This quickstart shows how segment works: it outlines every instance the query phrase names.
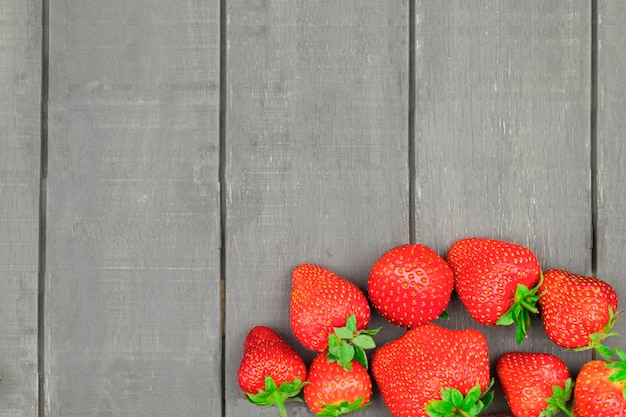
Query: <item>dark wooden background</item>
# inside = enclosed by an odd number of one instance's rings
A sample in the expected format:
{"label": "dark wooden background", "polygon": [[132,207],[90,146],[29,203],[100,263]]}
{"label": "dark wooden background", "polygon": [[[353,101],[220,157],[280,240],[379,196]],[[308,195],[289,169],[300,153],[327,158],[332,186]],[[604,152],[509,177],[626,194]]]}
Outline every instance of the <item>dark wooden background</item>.
{"label": "dark wooden background", "polygon": [[[309,361],[314,355],[297,345],[289,326],[290,271],[299,263],[316,262],[365,287],[370,267],[385,250],[405,242],[420,242],[444,254],[455,240],[469,236],[500,238],[531,247],[545,268],[557,267],[605,279],[625,298],[626,114],[626,3],[620,0],[462,0],[321,0],[316,2],[287,0],[0,0],[0,417],[277,416],[278,409],[258,409],[241,398],[235,377],[248,329],[260,323],[274,328]],[[537,321],[527,341],[516,347],[512,330],[476,326],[454,299],[446,327],[475,327],[487,334],[493,361],[506,350],[549,351],[565,359],[574,374],[592,354],[566,352],[549,343]],[[372,326],[385,326],[377,340],[380,345],[403,333],[375,315]],[[361,416],[389,416],[379,394]],[[302,403],[288,406],[291,417],[312,415]],[[501,396],[490,412],[507,410]]]}

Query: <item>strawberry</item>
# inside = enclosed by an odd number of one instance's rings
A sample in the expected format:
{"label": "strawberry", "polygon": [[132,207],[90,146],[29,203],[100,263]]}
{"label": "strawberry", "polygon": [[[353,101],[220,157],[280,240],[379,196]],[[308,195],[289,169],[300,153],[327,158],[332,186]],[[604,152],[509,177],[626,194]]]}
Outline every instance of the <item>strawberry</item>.
{"label": "strawberry", "polygon": [[620,359],[608,362],[597,360],[592,360],[583,365],[576,378],[572,408],[573,417],[626,417],[626,356],[620,349],[614,349]]}
{"label": "strawberry", "polygon": [[569,414],[566,404],[571,397],[573,385],[567,365],[559,358],[551,354],[531,352],[508,352],[499,358],[496,365],[496,372],[501,383],[505,398],[512,413],[517,417],[551,417],[561,411]]}
{"label": "strawberry", "polygon": [[372,360],[372,372],[383,399],[393,417],[438,416],[475,416],[490,404],[493,397],[493,392],[486,393],[490,387],[490,373],[487,341],[483,334],[474,329],[452,330],[431,323],[412,328],[399,338],[379,348],[374,354]]}
{"label": "strawberry", "polygon": [[454,280],[452,271],[446,262],[433,250],[426,246],[418,244],[405,244],[389,250],[378,259],[371,270],[368,283],[368,297],[378,312],[388,321],[398,326],[405,327],[413,327],[433,321],[443,313],[450,300],[454,284]]}
{"label": "strawberry", "polygon": [[301,391],[307,376],[306,365],[294,349],[288,344],[271,328],[264,326],[256,326],[250,330],[244,342],[243,357],[238,372],[238,382],[246,398],[252,403],[263,406],[277,405],[283,417],[286,416],[283,403],[292,400],[298,400],[297,396]]}
{"label": "strawberry", "polygon": [[359,361],[367,370],[367,357],[364,350],[374,348],[375,344],[372,337],[379,329],[367,330],[370,318],[370,308],[366,296],[355,284],[320,266],[309,264],[301,264],[294,269],[292,275],[292,287],[290,307],[290,318],[292,330],[297,340],[310,350],[321,352],[328,349],[328,359],[338,361],[342,366],[349,368],[353,359]]}
{"label": "strawberry", "polygon": [[578,275],[568,271],[557,269],[551,269],[544,274],[543,282],[539,289],[542,294],[539,303],[544,331],[550,340],[562,348],[582,350],[594,348],[605,358],[610,357],[612,352],[601,344],[604,338],[617,334],[611,330],[620,312],[616,312],[618,303],[618,299],[615,290],[607,283],[594,277]]}
{"label": "strawberry", "polygon": [[368,406],[372,395],[372,385],[370,377],[366,369],[358,362],[353,362],[350,370],[345,369],[336,362],[328,362],[327,355],[322,352],[314,358],[309,368],[307,383],[303,389],[304,399],[310,410],[316,413],[316,417],[330,417],[342,415]]}
{"label": "strawberry", "polygon": [[537,285],[541,277],[540,265],[534,253],[528,248],[504,241],[482,238],[467,238],[455,242],[448,251],[446,259],[454,273],[455,289],[460,300],[472,318],[478,323],[490,326],[517,324],[516,340],[519,344],[527,335],[527,330],[530,325],[530,313],[537,314]]}

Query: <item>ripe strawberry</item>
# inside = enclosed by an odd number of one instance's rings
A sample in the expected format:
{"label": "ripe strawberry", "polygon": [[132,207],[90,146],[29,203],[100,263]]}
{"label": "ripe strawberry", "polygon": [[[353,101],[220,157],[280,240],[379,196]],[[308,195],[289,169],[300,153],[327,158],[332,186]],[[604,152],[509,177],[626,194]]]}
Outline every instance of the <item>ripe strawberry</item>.
{"label": "ripe strawberry", "polygon": [[482,238],[467,238],[455,242],[448,251],[446,259],[454,273],[456,293],[472,318],[478,323],[491,326],[517,324],[516,340],[519,344],[527,335],[527,330],[530,325],[530,312],[536,314],[538,310],[536,304],[538,297],[536,288],[541,276],[541,269],[536,256],[527,248],[515,244],[497,240]]}
{"label": "ripe strawberry", "polygon": [[543,282],[539,289],[542,294],[539,303],[544,330],[547,335],[554,343],[563,348],[584,350],[594,348],[604,357],[609,358],[612,352],[600,344],[605,337],[617,334],[611,330],[620,312],[616,312],[618,303],[616,292],[609,284],[596,278],[579,275],[563,270],[553,269],[545,272]]}
{"label": "ripe strawberry", "polygon": [[353,358],[362,363],[367,369],[367,359],[364,350],[376,347],[372,337],[378,330],[366,330],[370,317],[370,309],[366,296],[355,284],[320,266],[308,264],[303,264],[296,267],[292,274],[292,287],[290,309],[290,318],[293,334],[308,349],[319,352],[328,349],[329,359],[338,361],[343,367],[349,367]]}
{"label": "ripe strawberry", "polygon": [[504,392],[505,398],[513,414],[517,417],[551,417],[561,411],[569,413],[565,405],[571,397],[573,385],[567,365],[559,358],[551,354],[545,353],[508,352],[499,358],[496,365],[496,371]]}
{"label": "ripe strawberry", "polygon": [[406,244],[389,250],[378,259],[371,270],[368,285],[368,296],[373,305],[384,318],[395,325],[403,327],[413,327],[433,321],[443,313],[450,300],[454,284],[454,280],[452,271],[446,262],[433,250],[426,246],[418,244]]}
{"label": "ripe strawberry", "polygon": [[294,349],[288,344],[271,328],[264,326],[256,326],[250,330],[244,342],[243,357],[238,372],[238,382],[246,398],[252,403],[263,406],[277,405],[283,417],[286,416],[283,403],[292,400],[297,400],[296,396],[300,393],[307,376],[306,365]]}
{"label": "ripe strawberry", "polygon": [[307,383],[304,388],[304,399],[310,410],[316,413],[316,417],[330,417],[342,415],[368,406],[372,393],[372,385],[370,377],[366,369],[358,362],[353,362],[350,371],[335,362],[328,362],[326,355],[322,352],[315,357],[309,368]]}
{"label": "ripe strawberry", "polygon": [[626,357],[621,350],[615,349],[620,360],[607,362],[596,360],[589,361],[582,367],[576,378],[572,411],[573,417],[626,417]]}
{"label": "ripe strawberry", "polygon": [[475,416],[490,404],[494,393],[486,393],[490,387],[490,373],[487,341],[483,334],[474,329],[458,330],[450,330],[434,324],[425,324],[409,330],[401,337],[381,347],[374,353],[372,361],[372,372],[383,399],[393,417],[440,416]]}

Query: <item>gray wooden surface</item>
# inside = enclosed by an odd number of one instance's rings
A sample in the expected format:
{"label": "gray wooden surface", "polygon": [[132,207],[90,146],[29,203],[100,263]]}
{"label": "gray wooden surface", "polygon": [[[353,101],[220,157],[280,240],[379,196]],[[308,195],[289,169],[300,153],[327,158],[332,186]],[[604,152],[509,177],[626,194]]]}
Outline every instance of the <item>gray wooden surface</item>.
{"label": "gray wooden surface", "polygon": [[41,11],[36,0],[17,1],[0,1],[0,282],[0,417],[37,417],[38,379],[38,300],[39,204],[41,116]]}
{"label": "gray wooden surface", "polygon": [[45,416],[206,416],[209,408],[221,413],[220,251],[218,162],[219,156],[219,3],[215,2],[65,0],[50,3],[50,107],[45,298],[45,410]]}
{"label": "gray wooden surface", "polygon": [[[623,79],[626,8],[620,0],[509,1],[259,0],[240,1],[88,0],[0,0],[0,233],[4,238],[0,253],[0,417],[133,416],[275,416],[279,411],[254,407],[241,398],[236,379],[245,334],[257,323],[272,326],[309,361],[314,355],[297,344],[289,327],[290,272],[299,262],[320,263],[365,288],[370,267],[386,249],[411,241],[427,244],[443,255],[456,239],[476,234],[513,241],[534,249],[544,268],[558,267],[606,279],[626,298],[623,253],[626,229],[623,140],[626,86]],[[530,340],[515,346],[512,330],[476,326],[455,299],[446,327],[476,327],[488,336],[492,361],[507,350],[542,350],[563,356],[574,373],[592,354],[563,352],[547,340],[538,321],[533,322]],[[403,333],[374,314],[372,326],[385,326],[376,341],[381,345]],[[390,415],[377,392],[371,407],[358,413],[362,417]],[[312,416],[303,404],[289,404],[289,416]],[[489,412],[507,411],[501,396]],[[624,346],[623,336],[609,344]]]}

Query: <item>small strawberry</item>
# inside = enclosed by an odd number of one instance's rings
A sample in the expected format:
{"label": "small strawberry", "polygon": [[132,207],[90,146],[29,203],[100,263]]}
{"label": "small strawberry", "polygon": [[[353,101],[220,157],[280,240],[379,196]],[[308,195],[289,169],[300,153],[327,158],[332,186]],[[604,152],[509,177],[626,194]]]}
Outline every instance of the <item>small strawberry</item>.
{"label": "small strawberry", "polygon": [[374,348],[375,344],[372,337],[379,329],[367,330],[370,318],[370,308],[366,296],[355,284],[320,266],[309,264],[301,264],[294,269],[292,275],[292,287],[290,307],[290,318],[292,330],[297,340],[310,350],[321,352],[328,349],[328,359],[338,361],[342,366],[349,368],[353,359],[359,360],[367,370],[367,357],[364,350]]}
{"label": "small strawberry", "polygon": [[619,356],[619,360],[607,362],[596,360],[589,361],[582,367],[576,378],[572,411],[573,417],[626,417],[626,356],[620,349],[615,349],[615,353]]}
{"label": "small strawberry", "polygon": [[530,325],[530,313],[538,314],[536,304],[538,299],[537,286],[541,277],[540,265],[534,253],[528,248],[504,241],[482,238],[467,238],[455,242],[448,251],[446,258],[455,275],[455,289],[460,300],[472,318],[478,323],[490,326],[517,324],[516,340],[519,344],[527,335],[527,330]]}
{"label": "small strawberry", "polygon": [[306,365],[294,349],[288,344],[271,328],[264,326],[256,326],[250,330],[244,342],[243,357],[238,372],[238,382],[246,398],[255,405],[264,406],[277,405],[283,417],[286,415],[283,403],[292,400],[299,401],[296,397],[301,391],[307,376]]}
{"label": "small strawberry", "polygon": [[326,353],[322,352],[315,357],[309,368],[307,383],[303,389],[304,399],[310,410],[316,413],[316,417],[330,417],[342,415],[368,406],[372,395],[372,385],[370,377],[366,369],[358,362],[353,362],[350,371],[335,362],[328,362]]}
{"label": "small strawberry", "polygon": [[458,330],[450,330],[435,324],[425,324],[409,330],[401,337],[381,347],[374,353],[372,361],[372,372],[383,399],[393,417],[403,417],[476,416],[492,402],[493,392],[487,393],[491,385],[487,341],[483,334],[474,329]]}
{"label": "small strawberry", "polygon": [[496,365],[496,371],[504,392],[505,398],[512,413],[517,417],[551,417],[561,411],[572,417],[566,405],[571,397],[573,385],[567,365],[559,358],[551,354],[531,352],[508,352],[499,358]]}
{"label": "small strawberry", "polygon": [[579,275],[563,270],[553,269],[546,272],[539,290],[542,295],[539,301],[543,326],[546,335],[558,346],[569,349],[584,350],[594,348],[604,357],[608,359],[612,352],[601,344],[605,337],[618,334],[611,330],[620,312],[616,312],[618,303],[618,299],[615,291],[609,284],[596,278]]}
{"label": "small strawberry", "polygon": [[384,318],[395,325],[403,327],[413,327],[433,321],[443,313],[450,300],[454,285],[454,280],[452,271],[448,265],[435,251],[428,247],[420,244],[406,244],[394,248],[385,253],[375,263],[370,273],[368,284],[368,296],[373,305]]}

